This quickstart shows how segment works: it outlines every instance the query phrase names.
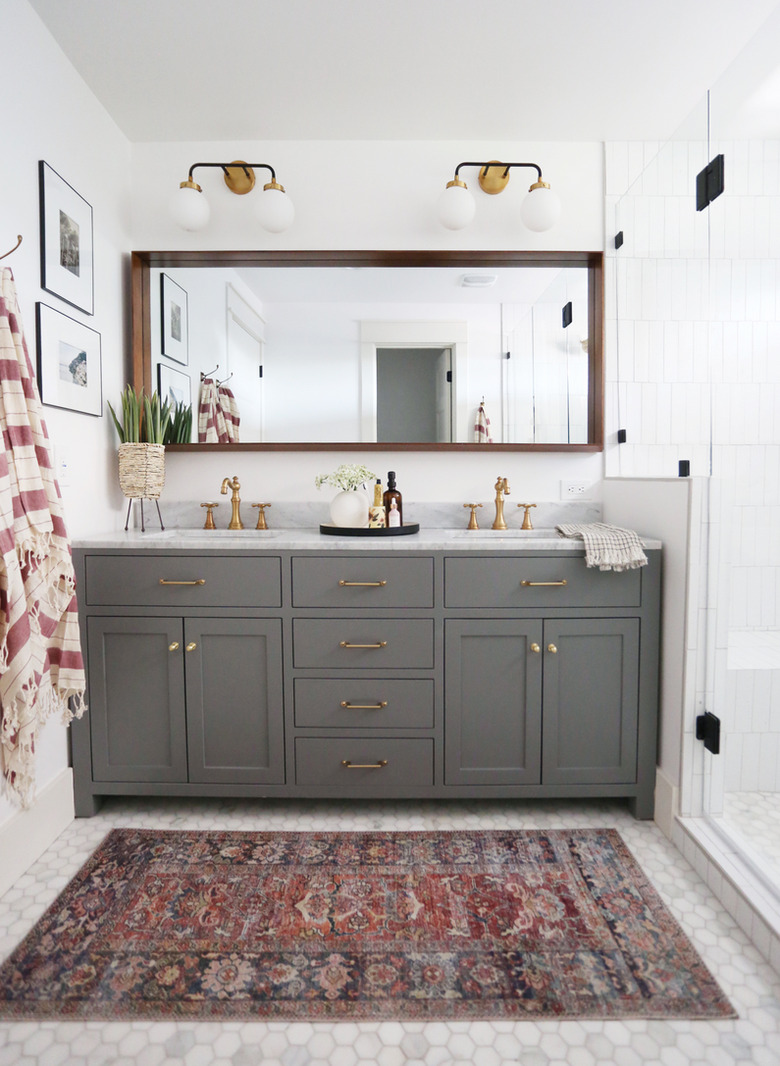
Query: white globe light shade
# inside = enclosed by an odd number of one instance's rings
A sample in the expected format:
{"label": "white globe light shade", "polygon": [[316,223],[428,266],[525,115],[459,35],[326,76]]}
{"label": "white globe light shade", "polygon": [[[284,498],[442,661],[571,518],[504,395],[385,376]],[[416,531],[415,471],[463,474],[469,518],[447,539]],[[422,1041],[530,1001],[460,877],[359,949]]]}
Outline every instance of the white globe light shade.
{"label": "white globe light shade", "polygon": [[464,228],[473,220],[476,209],[475,200],[465,185],[449,183],[439,196],[437,202],[437,215],[441,224],[451,230],[458,230]]}
{"label": "white globe light shade", "polygon": [[261,226],[268,231],[274,233],[281,233],[288,229],[292,224],[295,214],[294,207],[289,197],[282,188],[267,184],[256,199],[255,208],[255,215]]}
{"label": "white globe light shade", "polygon": [[188,231],[197,231],[203,229],[208,223],[210,216],[210,208],[207,200],[201,191],[192,187],[184,186],[179,188],[171,199],[170,210],[172,217],[181,228]]}
{"label": "white globe light shade", "polygon": [[520,210],[520,216],[523,223],[530,231],[543,232],[553,227],[559,219],[561,212],[561,205],[559,197],[548,187],[541,185],[531,189],[523,201]]}

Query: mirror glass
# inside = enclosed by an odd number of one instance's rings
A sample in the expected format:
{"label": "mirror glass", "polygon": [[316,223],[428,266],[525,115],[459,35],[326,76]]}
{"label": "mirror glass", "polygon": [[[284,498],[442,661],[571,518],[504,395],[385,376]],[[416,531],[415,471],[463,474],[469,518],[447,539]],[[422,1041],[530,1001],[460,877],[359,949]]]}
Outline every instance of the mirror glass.
{"label": "mirror glass", "polygon": [[578,253],[539,256],[474,254],[395,253],[398,262],[356,260],[347,253],[332,253],[324,263],[325,253],[289,253],[280,261],[253,261],[248,253],[204,253],[202,261],[169,253],[134,253],[134,339],[144,381],[172,398],[190,400],[203,416],[194,418],[192,444],[229,443],[235,422],[240,446],[311,447],[382,445],[448,448],[490,443],[512,447],[600,447],[601,342],[600,329],[601,257]]}

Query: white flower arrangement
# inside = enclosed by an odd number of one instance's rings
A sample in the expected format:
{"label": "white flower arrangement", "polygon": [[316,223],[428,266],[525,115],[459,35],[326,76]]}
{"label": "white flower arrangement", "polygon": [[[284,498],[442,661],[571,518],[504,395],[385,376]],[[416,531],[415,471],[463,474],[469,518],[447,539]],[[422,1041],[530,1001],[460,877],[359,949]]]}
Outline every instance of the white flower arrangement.
{"label": "white flower arrangement", "polygon": [[368,482],[376,481],[376,475],[363,465],[355,464],[343,464],[330,474],[316,475],[315,484],[318,489],[325,483],[342,491],[354,491],[361,487],[365,487]]}

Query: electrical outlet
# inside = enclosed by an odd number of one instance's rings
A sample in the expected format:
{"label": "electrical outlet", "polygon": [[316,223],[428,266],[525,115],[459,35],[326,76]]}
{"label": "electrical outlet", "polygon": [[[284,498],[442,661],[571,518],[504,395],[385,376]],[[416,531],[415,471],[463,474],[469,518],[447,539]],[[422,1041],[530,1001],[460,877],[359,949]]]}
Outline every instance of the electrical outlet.
{"label": "electrical outlet", "polygon": [[580,499],[587,497],[588,491],[588,484],[584,482],[570,481],[561,481],[561,500]]}

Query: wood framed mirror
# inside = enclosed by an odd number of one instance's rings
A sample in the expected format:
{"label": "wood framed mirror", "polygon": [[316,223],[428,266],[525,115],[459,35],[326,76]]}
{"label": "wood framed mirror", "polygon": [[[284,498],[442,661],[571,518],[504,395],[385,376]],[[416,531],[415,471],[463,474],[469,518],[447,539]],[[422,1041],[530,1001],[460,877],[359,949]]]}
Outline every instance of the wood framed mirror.
{"label": "wood framed mirror", "polygon": [[[173,451],[224,448],[251,450],[470,450],[485,447],[474,440],[474,420],[482,399],[490,415],[494,449],[517,451],[597,451],[603,449],[603,254],[599,252],[347,251],[138,251],[132,253],[132,380],[137,388],[158,389],[161,381],[189,379],[196,435],[200,377],[216,367],[224,381],[239,381],[238,346],[225,350],[232,319],[253,319],[246,329],[258,344],[258,356],[249,356],[249,375],[262,400],[238,397],[245,430],[238,443],[197,443],[168,445]],[[160,289],[166,283],[185,295],[189,351],[167,355],[161,339],[170,329]],[[423,364],[436,367],[430,378],[449,381],[429,429],[425,413],[413,414],[411,428],[401,426],[398,409],[425,392]],[[382,380],[399,386],[384,417]],[[347,317],[334,324],[340,306],[347,305]],[[281,325],[297,323],[291,337]],[[412,365],[415,378],[402,377]]]}

